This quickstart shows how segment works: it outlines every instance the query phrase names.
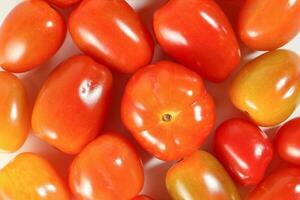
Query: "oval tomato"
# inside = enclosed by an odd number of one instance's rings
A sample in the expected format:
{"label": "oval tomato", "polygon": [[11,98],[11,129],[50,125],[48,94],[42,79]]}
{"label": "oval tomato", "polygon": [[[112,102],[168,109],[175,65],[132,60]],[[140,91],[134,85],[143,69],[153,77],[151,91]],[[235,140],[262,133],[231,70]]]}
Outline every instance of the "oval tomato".
{"label": "oval tomato", "polygon": [[300,58],[294,53],[287,50],[278,50],[264,54],[245,65],[235,78],[230,89],[230,98],[234,105],[239,109],[245,112],[258,124],[264,126],[270,126],[278,124],[287,119],[292,113],[299,102],[300,86]]}
{"label": "oval tomato", "polygon": [[28,0],[21,3],[14,8],[5,19],[0,29],[0,66],[7,71],[16,72],[22,72],[27,71],[47,61],[61,46],[65,38],[66,30],[65,24],[61,15],[47,3],[41,0]]}
{"label": "oval tomato", "polygon": [[49,2],[59,7],[63,8],[68,7],[80,2],[82,0],[48,0]]}
{"label": "oval tomato", "polygon": [[112,82],[112,75],[106,67],[95,62],[94,60],[87,56],[80,55],[72,57],[61,64],[52,72],[39,93],[33,110],[32,121],[32,127],[35,134],[39,137],[60,150],[66,153],[73,154],[78,154],[83,147],[97,136],[102,126],[109,101]]}
{"label": "oval tomato", "polygon": [[131,199],[139,193],[143,185],[144,176],[143,173],[143,168],[139,157],[134,147],[127,139],[116,133],[108,133],[99,137],[84,148],[84,150],[76,157],[71,166],[69,180],[71,189],[73,193],[78,199],[85,200],[95,199],[96,200],[110,200]]}
{"label": "oval tomato", "polygon": [[240,13],[239,26],[238,31],[242,41],[248,46],[253,49],[258,50],[273,50],[278,48],[282,46],[292,39],[300,30],[300,0],[275,0],[277,1],[269,0],[249,0],[245,2],[245,3]]}
{"label": "oval tomato", "polygon": [[141,69],[133,75],[127,85],[123,96],[121,108],[121,115],[123,123],[130,131],[139,143],[150,153],[162,160],[174,160],[179,159],[190,154],[199,148],[210,132],[214,124],[215,118],[215,113],[214,104],[212,98],[205,89],[202,79],[197,74],[181,65],[170,62],[159,62],[159,63],[148,66]]}
{"label": "oval tomato", "polygon": [[147,64],[151,61],[153,52],[153,43],[149,33],[146,29],[137,13],[123,0],[116,0],[112,1],[102,0],[86,0],[79,5],[79,6],[71,15],[69,21],[70,32],[74,41],[82,51],[92,56],[99,61],[104,63],[116,70],[121,72],[130,73]]}
{"label": "oval tomato", "polygon": [[3,200],[65,200],[71,200],[67,187],[64,184],[61,178],[55,170],[50,163],[43,158],[39,156],[32,153],[23,153],[18,155],[15,159],[0,171],[0,199]]}
{"label": "oval tomato", "polygon": [[254,191],[253,190],[247,199],[248,200],[296,200],[300,199],[300,191],[299,193],[300,187],[300,170],[296,168],[285,168],[287,169],[282,169],[275,172],[274,172],[256,187]]}
{"label": "oval tomato", "polygon": [[136,197],[132,199],[135,200],[151,200],[153,199],[145,195],[138,195],[140,196],[136,196]]}
{"label": "oval tomato", "polygon": [[156,37],[163,50],[178,61],[186,66],[190,67],[199,73],[206,79],[216,82],[220,82],[227,78],[232,71],[237,67],[240,61],[240,52],[238,44],[233,31],[228,21],[222,11],[214,1],[208,0],[171,0],[155,12],[154,19],[154,29]]}
{"label": "oval tomato", "polygon": [[0,151],[9,151],[7,152],[15,151],[21,147],[25,141],[28,135],[30,127],[30,121],[28,99],[25,88],[20,80],[15,76],[7,72],[0,72],[0,114]]}
{"label": "oval tomato", "polygon": [[292,163],[295,164],[300,165],[300,118],[296,118],[291,120],[285,124],[281,127],[276,135],[275,140],[275,147],[279,155],[282,159]]}
{"label": "oval tomato", "polygon": [[181,161],[177,163],[171,168],[169,170],[166,177],[166,184],[168,191],[171,196],[173,200],[186,200],[191,199],[195,200],[206,199],[239,200],[240,197],[236,188],[233,182],[230,177],[220,163],[210,154],[204,151],[197,151]]}
{"label": "oval tomato", "polygon": [[225,167],[235,179],[244,185],[252,185],[257,184],[261,181],[264,176],[266,170],[272,159],[273,152],[272,145],[268,139],[267,135],[260,130],[257,126],[245,120],[241,119],[230,119],[221,124],[216,131],[214,142],[214,149],[216,153],[218,158]]}

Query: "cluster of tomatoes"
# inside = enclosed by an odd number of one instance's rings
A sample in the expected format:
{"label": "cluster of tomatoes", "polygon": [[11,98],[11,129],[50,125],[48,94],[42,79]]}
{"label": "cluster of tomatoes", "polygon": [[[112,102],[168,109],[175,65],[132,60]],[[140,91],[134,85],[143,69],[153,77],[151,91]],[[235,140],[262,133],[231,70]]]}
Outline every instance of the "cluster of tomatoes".
{"label": "cluster of tomatoes", "polygon": [[[230,23],[218,4],[211,0],[170,0],[156,10],[153,19],[153,31],[158,44],[175,61],[161,61],[150,65],[154,50],[154,41],[139,16],[127,2],[123,0],[25,0],[13,9],[5,19],[0,29],[0,65],[5,71],[0,72],[0,151],[11,152],[18,150],[26,140],[30,127],[37,137],[67,154],[76,155],[69,169],[69,188],[64,182],[49,162],[34,153],[22,153],[0,171],[0,200],[69,200],[73,196],[81,200],[146,200],[151,198],[140,195],[144,180],[144,172],[140,156],[128,139],[116,132],[101,133],[111,100],[113,77],[110,71],[132,74],[124,90],[120,108],[120,113],[123,124],[142,147],[152,155],[163,161],[178,161],[166,174],[166,187],[173,200],[241,200],[235,182],[244,186],[257,185],[255,189],[247,196],[247,200],[300,200],[300,168],[294,167],[300,164],[300,118],[293,119],[282,126],[272,142],[258,126],[269,127],[282,123],[292,114],[300,99],[300,57],[290,50],[276,50],[296,36],[300,29],[300,0],[245,0],[238,17],[237,36],[244,44],[254,50],[265,50],[270,51],[244,65],[234,78],[229,90],[229,96],[235,107],[244,112],[248,119],[236,118],[225,121],[216,130],[213,141],[214,156],[207,152],[198,150],[212,131],[216,120],[216,109],[213,98],[206,89],[202,78],[215,83],[223,82],[240,64],[241,55],[238,40]],[[63,18],[55,7],[67,7],[75,5],[68,19],[68,28],[74,42],[84,54],[68,58],[54,69],[41,88],[31,112],[26,91],[21,81],[13,73],[26,72],[44,63],[58,51],[64,41],[67,29]],[[283,161],[291,163],[289,167],[276,170],[264,177],[276,151]]]}

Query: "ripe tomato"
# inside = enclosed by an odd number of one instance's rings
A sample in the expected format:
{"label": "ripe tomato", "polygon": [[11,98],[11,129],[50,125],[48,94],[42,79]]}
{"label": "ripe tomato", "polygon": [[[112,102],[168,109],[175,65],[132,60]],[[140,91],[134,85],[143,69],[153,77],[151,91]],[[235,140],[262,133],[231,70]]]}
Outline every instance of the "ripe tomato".
{"label": "ripe tomato", "polygon": [[96,137],[102,127],[109,100],[109,96],[112,83],[112,75],[106,67],[95,62],[94,60],[87,56],[80,55],[70,58],[58,66],[52,73],[44,84],[38,96],[33,110],[32,123],[32,128],[36,135],[55,147],[66,153],[73,154],[79,153],[84,146]]}
{"label": "ripe tomato", "polygon": [[0,72],[0,119],[0,151],[14,151],[18,149],[22,146],[28,135],[30,124],[27,94],[23,85],[21,81],[15,76],[7,72]]}
{"label": "ripe tomato", "polygon": [[79,6],[70,16],[69,23],[70,31],[74,41],[82,51],[92,56],[99,61],[104,63],[116,70],[121,72],[130,73],[147,64],[151,61],[153,52],[153,43],[149,33],[146,29],[137,13],[123,0],[116,0],[112,1],[102,0],[84,0]]}
{"label": "ripe tomato", "polygon": [[15,159],[4,168],[0,172],[0,199],[3,200],[67,200],[71,199],[67,188],[58,174],[55,170],[50,163],[43,158],[39,156],[32,153],[23,153],[18,155]]}
{"label": "ripe tomato", "polygon": [[246,64],[237,75],[231,86],[230,92],[230,96],[233,103],[237,108],[245,112],[258,124],[264,126],[270,126],[278,124],[287,119],[294,110],[299,101],[300,87],[300,58],[294,53],[287,50],[277,50],[265,54]]}
{"label": "ripe tomato", "polygon": [[154,18],[154,29],[156,37],[160,45],[168,54],[184,65],[190,67],[201,74],[206,79],[216,82],[220,82],[227,78],[232,71],[237,67],[240,61],[240,52],[238,44],[233,31],[228,21],[222,11],[214,1],[208,0],[171,0],[156,11]]}
{"label": "ripe tomato", "polygon": [[71,166],[69,179],[71,190],[76,197],[81,200],[88,200],[92,199],[99,200],[119,200],[123,199],[125,200],[134,198],[140,191],[143,185],[144,176],[143,173],[143,168],[139,156],[131,143],[127,139],[116,133],[108,133],[99,137],[84,148],[84,150],[76,157]]}
{"label": "ripe tomato", "polygon": [[136,196],[136,197],[132,199],[135,200],[151,200],[153,199],[149,197],[144,195],[138,195],[140,196]]}
{"label": "ripe tomato", "polygon": [[251,185],[258,184],[263,178],[266,170],[272,159],[273,152],[272,145],[268,139],[267,135],[260,130],[257,126],[245,120],[241,119],[231,119],[221,124],[217,130],[214,140],[214,149],[216,153],[218,158],[225,167],[233,177],[238,181],[244,185]]}
{"label": "ripe tomato", "polygon": [[22,72],[27,71],[43,63],[56,53],[62,44],[64,40],[66,32],[65,24],[61,15],[47,3],[41,0],[28,0],[21,3],[14,8],[5,19],[0,29],[0,66],[7,71],[16,72]]}
{"label": "ripe tomato", "polygon": [[59,7],[63,8],[71,6],[81,1],[82,0],[49,0],[47,1]]}
{"label": "ripe tomato", "polygon": [[123,123],[130,131],[139,143],[150,153],[162,160],[176,160],[188,155],[198,149],[210,132],[214,124],[215,118],[215,110],[212,98],[205,89],[202,79],[197,74],[181,65],[174,63],[165,61],[142,68],[132,76],[126,87],[123,97],[121,108],[121,115]]}
{"label": "ripe tomato", "polygon": [[230,177],[220,163],[210,154],[204,151],[197,151],[193,153],[193,154],[176,164],[171,168],[169,170],[166,177],[166,184],[168,191],[171,196],[173,200],[186,200],[190,199],[197,200],[203,199],[228,200],[239,200],[240,197],[236,188],[233,182]]}
{"label": "ripe tomato", "polygon": [[278,48],[282,46],[292,39],[295,35],[296,36],[300,29],[300,0],[249,0],[245,2],[245,3],[240,13],[239,26],[238,31],[242,41],[248,46],[253,49],[260,50],[273,50]]}
{"label": "ripe tomato", "polygon": [[274,172],[256,187],[254,191],[253,190],[247,199],[248,200],[296,200],[300,199],[300,170],[296,168],[285,168],[287,169],[276,170],[278,171]]}
{"label": "ripe tomato", "polygon": [[291,120],[282,126],[279,130],[276,136],[275,141],[275,147],[279,155],[282,159],[292,163],[295,164],[300,165],[300,118],[296,118],[292,120]]}

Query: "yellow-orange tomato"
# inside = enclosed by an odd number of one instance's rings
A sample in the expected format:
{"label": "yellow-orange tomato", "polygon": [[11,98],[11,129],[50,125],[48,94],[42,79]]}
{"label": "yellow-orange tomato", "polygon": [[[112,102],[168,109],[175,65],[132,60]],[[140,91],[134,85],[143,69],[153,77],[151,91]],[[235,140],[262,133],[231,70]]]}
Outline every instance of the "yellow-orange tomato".
{"label": "yellow-orange tomato", "polygon": [[15,76],[7,72],[0,72],[0,134],[0,151],[14,151],[22,146],[27,137],[30,126],[29,113],[27,95],[24,87],[20,80]]}
{"label": "yellow-orange tomato", "polygon": [[300,29],[300,0],[247,0],[244,5],[240,13],[238,29],[241,39],[246,45],[253,49],[260,50],[273,50],[278,48],[282,46],[290,40],[295,36],[296,36]]}
{"label": "yellow-orange tomato", "polygon": [[230,177],[220,163],[210,154],[204,151],[197,151],[190,156],[184,159],[170,168],[167,174],[166,181],[167,188],[173,200],[198,200],[202,199],[209,200],[239,200],[240,197],[236,188],[233,182]]}
{"label": "yellow-orange tomato", "polygon": [[265,54],[248,63],[238,74],[232,84],[230,91],[230,96],[233,103],[237,108],[245,112],[258,124],[264,126],[271,126],[282,122],[290,116],[299,102],[300,86],[300,58],[294,53],[287,50],[277,50]]}
{"label": "yellow-orange tomato", "polygon": [[3,169],[0,172],[0,199],[3,200],[70,200],[70,196],[66,186],[64,184],[60,177],[50,163],[43,158],[39,156],[32,153],[22,153],[16,157],[14,161],[9,164]]}

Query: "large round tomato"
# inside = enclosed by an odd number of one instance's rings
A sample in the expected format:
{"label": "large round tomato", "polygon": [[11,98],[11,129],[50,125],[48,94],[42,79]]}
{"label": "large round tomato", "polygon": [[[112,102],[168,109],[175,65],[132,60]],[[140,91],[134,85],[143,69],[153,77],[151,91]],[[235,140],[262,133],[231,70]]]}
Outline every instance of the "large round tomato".
{"label": "large round tomato", "polygon": [[137,13],[123,0],[86,0],[81,3],[77,9],[73,11],[69,19],[69,24],[70,32],[74,41],[82,51],[92,56],[99,61],[104,63],[116,70],[121,72],[130,73],[147,64],[151,61],[153,52],[153,43],[149,33],[146,29]]}
{"label": "large round tomato", "polygon": [[273,152],[272,145],[268,139],[267,135],[262,132],[256,125],[246,120],[240,119],[233,119],[226,121],[219,126],[216,132],[214,140],[214,149],[216,153],[218,158],[234,178],[238,181],[244,185],[252,185],[256,184],[260,182],[264,176],[266,170],[270,163],[272,159]]}
{"label": "large round tomato", "polygon": [[238,44],[231,26],[223,12],[213,0],[171,0],[163,6],[157,10],[154,16],[154,29],[156,37],[163,50],[178,61],[186,66],[191,68],[200,73],[203,77],[216,82],[220,82],[227,78],[232,71],[237,67],[240,61],[240,52]]}
{"label": "large round tomato", "polygon": [[140,144],[149,152],[160,159],[165,160],[174,160],[179,159],[190,154],[199,148],[210,132],[214,124],[215,118],[215,112],[213,100],[206,90],[201,77],[194,72],[181,65],[171,62],[160,62],[140,69],[137,73],[133,75],[126,87],[122,102],[121,111],[122,121]]}
{"label": "large round tomato", "polygon": [[296,118],[292,120],[283,125],[279,130],[276,136],[275,141],[275,147],[280,157],[285,160],[294,164],[300,165],[300,118]]}
{"label": "large round tomato", "polygon": [[51,57],[57,51],[64,41],[66,30],[65,24],[61,15],[46,2],[42,0],[28,0],[22,2],[13,9],[5,19],[0,29],[0,66],[8,71],[15,72],[22,72],[27,71],[43,63]]}
{"label": "large round tomato", "polygon": [[82,0],[48,0],[48,2],[52,3],[57,6],[63,8],[71,6],[81,1]]}
{"label": "large round tomato", "polygon": [[89,57],[82,55],[78,55],[70,58],[58,66],[50,75],[39,92],[33,111],[32,118],[32,128],[35,134],[39,137],[60,150],[66,153],[73,154],[79,153],[83,147],[97,136],[101,129],[110,98],[110,93],[112,82],[112,76],[108,69],[104,66],[99,64]]}
{"label": "large round tomato", "polygon": [[101,136],[86,146],[82,152],[76,157],[71,166],[69,180],[71,190],[76,197],[81,200],[129,200],[135,197],[139,193],[142,188],[144,179],[143,168],[139,157],[133,145],[124,137],[117,133],[108,133]]}
{"label": "large round tomato", "polygon": [[253,190],[247,199],[248,200],[299,200],[300,198],[300,169],[294,168],[288,168],[284,169],[281,169],[277,171],[274,172],[270,175],[262,182],[256,187],[254,191]]}

